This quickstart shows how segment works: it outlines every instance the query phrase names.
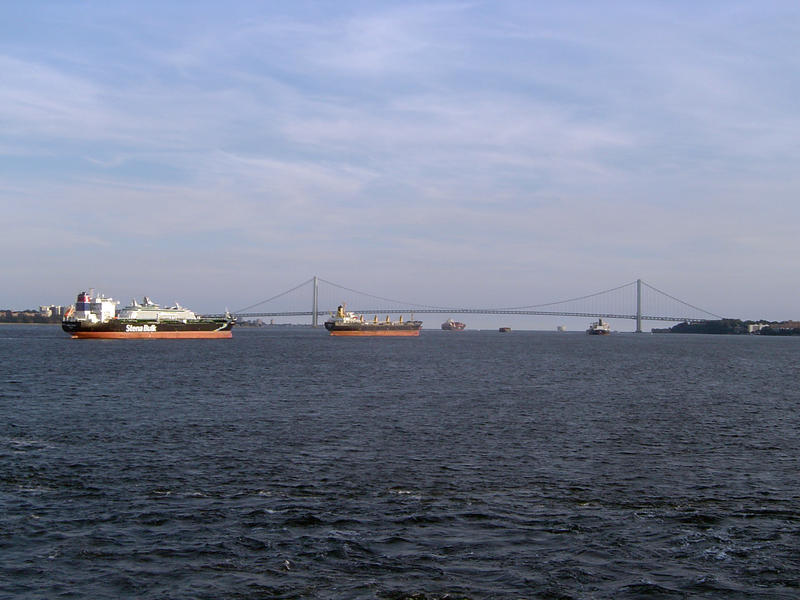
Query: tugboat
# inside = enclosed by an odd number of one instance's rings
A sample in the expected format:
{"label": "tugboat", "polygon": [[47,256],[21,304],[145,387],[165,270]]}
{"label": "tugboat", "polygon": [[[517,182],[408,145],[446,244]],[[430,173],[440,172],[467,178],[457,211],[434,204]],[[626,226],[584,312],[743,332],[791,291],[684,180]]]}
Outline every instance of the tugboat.
{"label": "tugboat", "polygon": [[228,312],[223,318],[202,317],[176,303],[170,307],[162,307],[145,297],[141,303],[134,300],[117,314],[116,307],[118,303],[111,298],[102,295],[94,296],[93,291],[78,293],[76,303],[67,310],[62,321],[62,329],[73,338],[128,339],[200,339],[231,338],[235,320]]}
{"label": "tugboat", "polygon": [[385,321],[379,321],[376,314],[372,321],[365,321],[364,316],[346,311],[346,304],[338,305],[336,314],[331,316],[324,324],[325,328],[329,331],[331,336],[418,336],[423,323],[417,320],[403,321],[402,315],[397,321],[391,321],[387,315]]}
{"label": "tugboat", "polygon": [[591,324],[587,330],[587,334],[594,335],[607,335],[611,333],[610,325],[606,321],[605,323],[600,317],[597,322]]}
{"label": "tugboat", "polygon": [[462,322],[455,321],[451,318],[441,324],[441,329],[444,330],[457,331],[461,331],[465,329],[466,325]]}

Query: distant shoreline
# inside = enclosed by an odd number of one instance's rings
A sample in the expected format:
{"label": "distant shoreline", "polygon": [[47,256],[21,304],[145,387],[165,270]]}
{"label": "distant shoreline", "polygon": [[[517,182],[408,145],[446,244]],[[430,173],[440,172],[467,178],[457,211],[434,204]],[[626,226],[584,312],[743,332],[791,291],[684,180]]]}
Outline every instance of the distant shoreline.
{"label": "distant shoreline", "polygon": [[56,326],[60,325],[61,321],[43,322],[36,322],[14,321],[8,321],[0,320],[0,325],[26,325],[49,326]]}
{"label": "distant shoreline", "polygon": [[659,329],[653,328],[651,332],[657,334],[684,333],[689,334],[738,335],[790,336],[800,335],[800,322],[794,321],[744,321],[737,319],[719,319],[692,323],[684,322],[668,328]]}

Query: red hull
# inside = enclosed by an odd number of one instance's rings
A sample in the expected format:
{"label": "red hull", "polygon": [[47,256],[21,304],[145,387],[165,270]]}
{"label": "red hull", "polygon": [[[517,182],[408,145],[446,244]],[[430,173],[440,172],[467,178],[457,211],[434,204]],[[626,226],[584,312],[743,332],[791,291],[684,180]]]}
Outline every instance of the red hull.
{"label": "red hull", "polygon": [[226,331],[185,331],[141,332],[89,332],[91,331],[72,333],[71,336],[74,339],[209,339],[232,338],[232,333],[231,329]]}
{"label": "red hull", "polygon": [[419,329],[414,330],[395,330],[397,331],[387,330],[372,331],[366,330],[351,330],[331,331],[330,336],[363,336],[400,337],[408,337],[419,336]]}

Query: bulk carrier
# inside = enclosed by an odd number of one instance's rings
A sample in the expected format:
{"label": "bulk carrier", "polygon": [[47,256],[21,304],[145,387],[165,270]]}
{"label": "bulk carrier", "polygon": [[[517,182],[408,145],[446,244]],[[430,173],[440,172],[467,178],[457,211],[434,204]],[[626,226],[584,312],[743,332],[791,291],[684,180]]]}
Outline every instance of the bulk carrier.
{"label": "bulk carrier", "polygon": [[365,321],[364,316],[345,311],[345,304],[338,306],[336,314],[331,316],[324,324],[325,328],[329,331],[331,336],[418,336],[423,323],[417,320],[403,321],[402,316],[396,321],[390,321],[388,314],[385,321],[379,321],[376,314],[372,321]]}
{"label": "bulk carrier", "polygon": [[235,319],[229,314],[219,318],[211,317],[203,317],[177,304],[170,307],[162,307],[145,297],[141,303],[134,300],[117,313],[116,308],[118,303],[111,298],[85,291],[78,294],[76,303],[67,310],[62,321],[62,329],[74,338],[131,339],[200,339],[231,338]]}

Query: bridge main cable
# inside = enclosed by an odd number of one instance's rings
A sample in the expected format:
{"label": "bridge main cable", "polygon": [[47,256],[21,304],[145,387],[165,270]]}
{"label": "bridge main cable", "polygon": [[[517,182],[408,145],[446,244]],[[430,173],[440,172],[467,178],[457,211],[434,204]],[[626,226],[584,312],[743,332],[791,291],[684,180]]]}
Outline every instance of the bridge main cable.
{"label": "bridge main cable", "polygon": [[[319,278],[319,281],[338,288],[354,293],[379,300],[407,306],[412,306],[420,308],[435,309],[443,312],[450,311],[456,313],[466,314],[470,309],[466,309],[453,307],[447,307],[409,302],[378,296],[350,288]],[[613,288],[578,297],[563,300],[531,305],[495,308],[491,309],[475,309],[475,312],[500,311],[512,311],[538,308],[579,301],[609,293],[628,287],[635,285],[634,281]],[[690,307],[688,303],[683,303]]]}
{"label": "bridge main cable", "polygon": [[306,285],[314,280],[313,277],[296,286],[272,297],[235,311],[234,310],[234,314],[238,314],[256,307],[281,297],[286,295]]}
{"label": "bridge main cable", "polygon": [[[443,310],[451,310],[446,307],[422,304],[397,300],[383,297],[367,293],[334,283],[318,277],[319,281],[340,289],[375,299],[402,305],[423,308]],[[385,310],[378,312],[386,312]]]}
{"label": "bridge main cable", "polygon": [[710,315],[718,319],[723,319],[725,318],[707,310],[701,308],[679,299],[667,293],[662,291],[647,283],[643,281],[642,284],[648,288],[679,303],[689,307],[700,312]]}

